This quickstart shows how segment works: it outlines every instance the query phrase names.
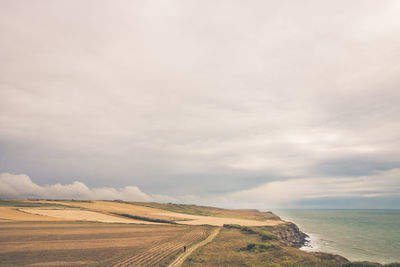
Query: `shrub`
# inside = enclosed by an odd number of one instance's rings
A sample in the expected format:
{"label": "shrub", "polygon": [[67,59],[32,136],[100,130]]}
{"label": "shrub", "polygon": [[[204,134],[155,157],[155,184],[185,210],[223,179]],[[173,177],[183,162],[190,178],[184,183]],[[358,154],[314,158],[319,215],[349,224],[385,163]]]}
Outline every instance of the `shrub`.
{"label": "shrub", "polygon": [[246,248],[243,250],[259,252],[264,252],[271,249],[276,248],[278,248],[277,247],[273,245],[269,245],[261,243],[248,243]]}
{"label": "shrub", "polygon": [[256,245],[255,243],[250,243],[248,244],[246,249],[248,250],[252,250],[253,249],[257,246]]}
{"label": "shrub", "polygon": [[235,224],[224,224],[223,226],[224,228],[233,229],[240,229],[243,228],[239,225]]}
{"label": "shrub", "polygon": [[274,234],[268,231],[261,231],[260,233],[262,240],[262,241],[273,240],[277,240],[277,236]]}
{"label": "shrub", "polygon": [[353,262],[349,263],[346,263],[341,266],[343,267],[376,267],[381,266],[381,265],[369,262]]}
{"label": "shrub", "polygon": [[164,223],[173,224],[177,224],[176,222],[167,220],[157,219],[150,218],[138,216],[128,214],[114,213],[113,214],[124,217],[132,219],[140,220],[145,221],[153,222]]}
{"label": "shrub", "polygon": [[241,228],[241,231],[244,232],[251,234],[256,234],[258,233],[254,230],[248,227],[245,226]]}
{"label": "shrub", "polygon": [[231,229],[238,229],[242,231],[243,232],[251,234],[257,234],[258,232],[249,227],[245,226],[241,226],[236,224],[224,224],[223,227]]}

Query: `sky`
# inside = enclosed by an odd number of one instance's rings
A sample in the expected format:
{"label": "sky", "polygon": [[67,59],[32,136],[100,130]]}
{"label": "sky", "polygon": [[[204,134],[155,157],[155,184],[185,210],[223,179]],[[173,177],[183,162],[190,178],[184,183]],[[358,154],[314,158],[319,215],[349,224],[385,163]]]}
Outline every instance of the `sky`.
{"label": "sky", "polygon": [[77,1],[55,0],[22,1],[0,0],[0,197],[17,198],[118,199],[132,201],[148,201],[188,203],[236,208],[400,208],[400,12],[400,2],[395,0],[280,1],[242,0]]}

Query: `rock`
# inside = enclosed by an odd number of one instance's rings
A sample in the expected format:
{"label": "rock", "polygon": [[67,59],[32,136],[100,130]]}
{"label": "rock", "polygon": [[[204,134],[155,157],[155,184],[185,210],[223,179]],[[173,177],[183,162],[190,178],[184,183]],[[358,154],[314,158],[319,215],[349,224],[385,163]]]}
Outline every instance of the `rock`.
{"label": "rock", "polygon": [[271,231],[280,238],[282,242],[287,246],[298,248],[302,247],[306,242],[306,237],[307,239],[308,235],[300,231],[298,227],[294,223],[288,222],[287,223],[273,228]]}

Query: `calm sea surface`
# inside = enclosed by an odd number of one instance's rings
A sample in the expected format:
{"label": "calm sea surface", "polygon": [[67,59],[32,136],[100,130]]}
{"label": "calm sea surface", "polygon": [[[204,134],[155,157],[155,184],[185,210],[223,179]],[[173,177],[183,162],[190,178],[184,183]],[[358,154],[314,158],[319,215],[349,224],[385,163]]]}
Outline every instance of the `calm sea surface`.
{"label": "calm sea surface", "polygon": [[310,236],[310,242],[308,246],[301,248],[308,251],[322,251],[341,255],[352,261],[358,261],[363,260],[383,263],[400,262],[400,210],[278,210],[274,212],[283,219],[293,222],[298,225],[301,230]]}

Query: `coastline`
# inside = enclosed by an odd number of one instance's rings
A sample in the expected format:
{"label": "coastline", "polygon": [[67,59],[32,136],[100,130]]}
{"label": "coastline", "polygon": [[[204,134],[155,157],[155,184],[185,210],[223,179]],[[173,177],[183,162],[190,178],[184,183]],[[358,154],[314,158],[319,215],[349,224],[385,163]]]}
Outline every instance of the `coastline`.
{"label": "coastline", "polygon": [[286,223],[282,226],[277,226],[271,231],[275,234],[283,241],[289,246],[292,247],[299,249],[305,245],[307,241],[308,235],[300,230],[298,226],[294,223],[290,221],[284,220]]}
{"label": "coastline", "polygon": [[398,253],[400,246],[400,231],[399,224],[400,212],[391,210],[288,210],[277,210],[273,212],[279,215],[283,220],[295,223],[303,233],[307,235],[304,243],[299,249],[303,251],[312,253],[321,252],[337,255],[341,255],[350,261],[363,261],[383,264],[387,264],[395,262],[400,262],[400,258]]}
{"label": "coastline", "polygon": [[298,248],[300,249],[307,252],[314,252],[318,251],[318,246],[316,245],[315,240],[316,239],[315,234],[304,233],[307,235],[307,236],[304,243],[302,247]]}

